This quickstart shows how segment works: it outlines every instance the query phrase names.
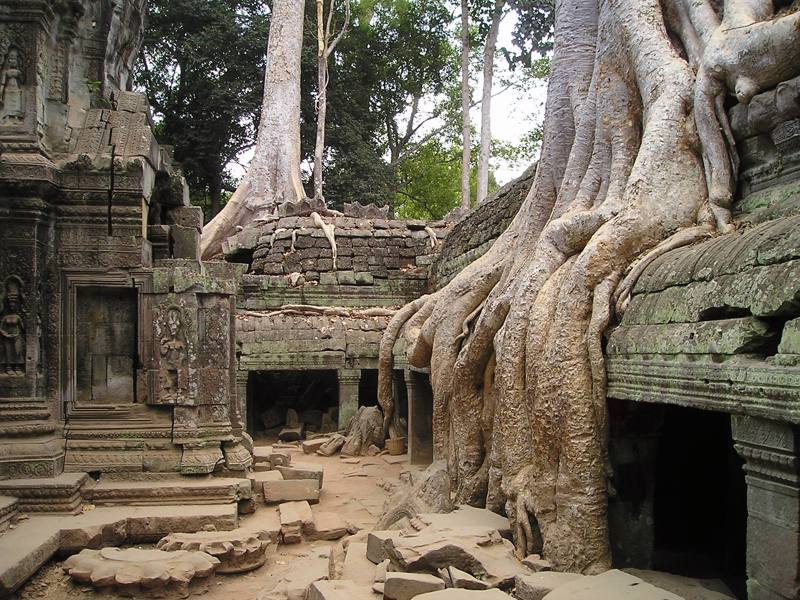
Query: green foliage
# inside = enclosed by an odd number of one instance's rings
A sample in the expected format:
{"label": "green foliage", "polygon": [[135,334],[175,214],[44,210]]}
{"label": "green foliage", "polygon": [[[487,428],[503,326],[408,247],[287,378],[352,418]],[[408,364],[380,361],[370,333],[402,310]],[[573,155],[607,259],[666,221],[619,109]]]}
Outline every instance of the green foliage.
{"label": "green foliage", "polygon": [[183,164],[192,195],[199,202],[211,205],[221,204],[223,191],[230,183],[226,176],[226,168],[254,143],[262,97],[268,22],[268,12],[262,0],[151,0],[143,50],[136,77],[137,84],[145,90],[160,122],[158,133],[161,142],[175,146],[176,159]]}

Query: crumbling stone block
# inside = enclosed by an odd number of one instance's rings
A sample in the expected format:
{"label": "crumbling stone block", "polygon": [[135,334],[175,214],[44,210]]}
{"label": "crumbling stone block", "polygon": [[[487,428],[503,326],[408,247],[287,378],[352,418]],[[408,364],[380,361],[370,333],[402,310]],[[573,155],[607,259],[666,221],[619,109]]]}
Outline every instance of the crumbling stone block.
{"label": "crumbling stone block", "polygon": [[549,571],[526,575],[518,575],[515,579],[515,594],[518,600],[541,600],[552,591],[563,584],[585,577],[580,574]]}
{"label": "crumbling stone block", "polygon": [[273,503],[305,500],[311,503],[317,503],[319,500],[319,482],[315,479],[299,479],[295,480],[288,480],[270,481],[264,482],[263,487],[264,498],[266,503]]}
{"label": "crumbling stone block", "polygon": [[391,600],[408,600],[422,594],[439,590],[444,589],[445,585],[443,580],[436,576],[424,573],[413,573],[393,572],[387,574],[384,584],[384,598]]}

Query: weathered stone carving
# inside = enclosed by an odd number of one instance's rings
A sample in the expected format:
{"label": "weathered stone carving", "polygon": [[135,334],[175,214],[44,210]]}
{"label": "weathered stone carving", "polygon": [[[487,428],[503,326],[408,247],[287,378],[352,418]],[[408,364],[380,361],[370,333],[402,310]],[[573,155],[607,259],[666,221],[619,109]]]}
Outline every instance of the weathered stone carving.
{"label": "weathered stone carving", "polygon": [[130,88],[132,70],[140,48],[144,27],[144,21],[146,13],[146,0],[111,0],[111,13],[104,60],[105,88],[112,87],[123,91]]}
{"label": "weathered stone carving", "polygon": [[157,324],[157,329],[159,333],[159,352],[161,359],[161,367],[159,371],[160,398],[163,402],[172,403],[178,402],[181,396],[181,391],[188,387],[187,348],[180,307],[172,305],[168,308],[164,316],[162,325]]}
{"label": "weathered stone carving", "polygon": [[139,598],[163,598],[167,597],[184,598],[191,593],[201,593],[205,590],[220,562],[217,558],[203,552],[181,550],[170,552],[160,550],[124,549],[110,547],[99,550],[86,549],[64,561],[63,568],[74,581],[91,584],[95,588],[110,590],[123,596]]}
{"label": "weathered stone carving", "polygon": [[22,59],[20,50],[15,46],[9,46],[3,53],[2,69],[0,73],[0,100],[2,104],[0,111],[0,124],[13,124],[23,120],[24,115],[22,95],[23,72],[21,63]]}
{"label": "weathered stone carving", "polygon": [[22,300],[22,281],[17,277],[12,275],[5,280],[3,288],[2,309],[0,316],[0,365],[7,376],[23,376],[25,371],[25,327],[21,304]]}
{"label": "weathered stone carving", "polygon": [[388,219],[389,206],[378,206],[373,203],[365,205],[358,202],[351,203],[344,203],[344,215],[347,217],[374,219]]}
{"label": "weathered stone carving", "polygon": [[268,535],[259,536],[257,532],[240,529],[229,531],[218,531],[191,533],[173,533],[161,539],[157,545],[158,549],[170,552],[179,551],[196,551],[203,552],[219,560],[221,564],[217,569],[217,573],[239,573],[248,571],[258,568],[266,562],[266,554],[269,544]]}

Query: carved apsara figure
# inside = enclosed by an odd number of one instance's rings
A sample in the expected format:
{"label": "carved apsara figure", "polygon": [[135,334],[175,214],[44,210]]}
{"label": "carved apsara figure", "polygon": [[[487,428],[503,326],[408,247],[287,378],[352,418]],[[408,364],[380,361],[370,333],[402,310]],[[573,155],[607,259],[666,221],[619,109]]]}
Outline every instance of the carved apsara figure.
{"label": "carved apsara figure", "polygon": [[21,59],[19,51],[16,47],[11,46],[6,53],[0,72],[0,99],[2,103],[2,109],[0,109],[0,123],[7,124],[21,121],[23,117],[22,88],[21,88],[23,73],[21,67]]}
{"label": "carved apsara figure", "polygon": [[25,369],[25,327],[21,309],[21,282],[15,275],[7,278],[4,287],[3,309],[0,315],[0,363],[6,375],[13,376],[23,376]]}
{"label": "carved apsara figure", "polygon": [[168,309],[165,320],[166,330],[160,340],[160,346],[159,350],[162,361],[160,380],[160,385],[162,389],[161,397],[168,401],[177,401],[181,382],[181,374],[186,365],[186,345],[182,338],[182,323],[180,307],[173,306]]}

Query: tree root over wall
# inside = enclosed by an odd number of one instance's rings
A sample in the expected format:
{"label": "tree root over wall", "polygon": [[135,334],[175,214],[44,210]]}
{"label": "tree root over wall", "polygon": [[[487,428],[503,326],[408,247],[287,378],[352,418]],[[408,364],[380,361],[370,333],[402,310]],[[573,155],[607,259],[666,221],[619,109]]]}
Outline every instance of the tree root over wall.
{"label": "tree root over wall", "polygon": [[741,101],[800,72],[800,15],[795,4],[775,14],[772,1],[732,0],[716,0],[560,0],[557,4],[554,53],[546,107],[543,150],[532,189],[513,222],[489,250],[436,293],[412,303],[397,314],[386,331],[381,350],[379,400],[384,410],[384,429],[392,423],[391,377],[392,349],[397,336],[405,336],[411,365],[430,368],[434,396],[434,457],[447,460],[455,501],[505,511],[513,522],[518,553],[542,552],[559,569],[594,574],[611,566],[606,511],[611,470],[607,456],[608,423],[602,334],[613,317],[613,306],[623,306],[638,274],[660,253],[733,228],[729,210],[738,160],[724,109],[724,96],[729,89]]}

